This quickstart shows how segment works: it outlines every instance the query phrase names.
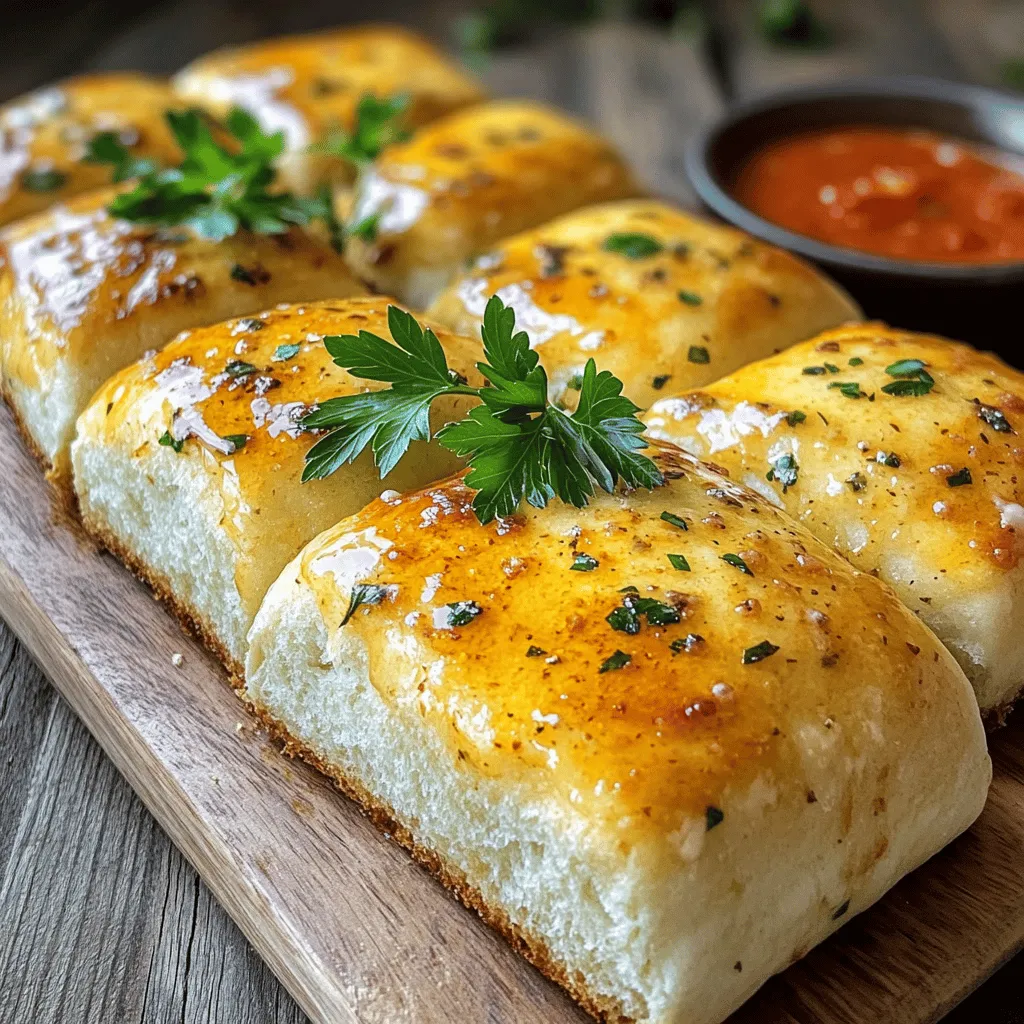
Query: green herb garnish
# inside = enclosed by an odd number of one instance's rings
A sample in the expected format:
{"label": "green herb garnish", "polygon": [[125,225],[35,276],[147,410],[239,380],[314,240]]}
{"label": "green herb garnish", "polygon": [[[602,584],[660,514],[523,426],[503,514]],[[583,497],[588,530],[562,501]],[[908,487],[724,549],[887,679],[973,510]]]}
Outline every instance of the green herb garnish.
{"label": "green herb garnish", "polygon": [[795,457],[791,454],[784,454],[769,462],[771,467],[765,476],[768,481],[778,481],[783,486],[783,493],[787,492],[789,487],[795,485],[797,481],[799,468]]}
{"label": "green herb garnish", "polygon": [[802,374],[807,375],[822,375],[826,373],[826,370],[824,366],[809,366],[802,369]]}
{"label": "green herb garnish", "polygon": [[957,487],[972,484],[972,476],[969,468],[966,467],[946,477],[947,484],[951,487]]}
{"label": "green herb garnish", "polygon": [[671,605],[652,598],[646,598],[628,594],[620,605],[606,616],[606,620],[613,629],[632,635],[639,633],[641,626],[641,617],[646,616],[649,625],[654,626],[674,624],[680,622],[680,612]]}
{"label": "green herb garnish", "polygon": [[837,389],[846,397],[853,399],[858,399],[866,394],[861,389],[859,383],[855,382],[832,382],[828,385],[829,389]]}
{"label": "green herb garnish", "polygon": [[841,372],[838,366],[831,363],[825,362],[823,367],[831,374],[835,374]]}
{"label": "green herb garnish", "polygon": [[545,656],[547,651],[535,645],[530,645],[526,652],[526,657],[531,658]]}
{"label": "green herb garnish", "polygon": [[574,560],[570,568],[571,571],[591,572],[598,568],[599,564],[598,560],[587,553],[579,552],[575,554]]}
{"label": "green herb garnish", "polygon": [[896,453],[890,452],[885,455],[882,461],[885,466],[892,468],[899,468],[901,465],[901,459]]}
{"label": "green herb garnish", "polygon": [[359,166],[363,166],[375,160],[386,146],[409,139],[411,133],[403,126],[403,116],[409,108],[409,96],[399,95],[381,99],[371,93],[364,93],[358,102],[355,115],[355,123],[351,132],[337,129],[329,133],[323,142],[310,147],[311,151],[329,154]]}
{"label": "green herb garnish", "polygon": [[381,215],[379,211],[368,215],[346,229],[348,235],[355,237],[368,244],[372,244],[376,240],[379,229]]}
{"label": "green herb garnish", "polygon": [[780,648],[766,640],[760,643],[744,650],[742,657],[742,664],[752,664],[763,660],[775,654]]}
{"label": "green herb garnish", "polygon": [[710,831],[724,820],[724,812],[720,809],[714,806],[709,805],[706,809],[706,831]]}
{"label": "green herb garnish", "polygon": [[919,359],[904,359],[893,363],[885,368],[885,372],[891,376],[901,378],[883,386],[881,390],[886,394],[896,397],[921,396],[928,394],[934,386],[934,380],[925,368],[925,363]]}
{"label": "green herb garnish", "polygon": [[62,187],[67,182],[67,174],[52,168],[46,169],[31,169],[24,172],[20,178],[21,185],[28,191],[40,193],[54,191]]}
{"label": "green herb garnish", "polygon": [[851,357],[848,361],[848,365],[852,367],[862,365],[864,361],[861,357]]}
{"label": "green herb garnish", "polygon": [[680,290],[677,294],[680,301],[691,306],[700,306],[703,301],[702,297],[696,293],[684,290]]}
{"label": "green herb garnish", "polygon": [[796,425],[805,421],[806,419],[806,414],[800,410],[793,410],[787,414],[786,419],[787,424],[791,427],[795,427]]}
{"label": "green herb garnish", "polygon": [[525,332],[515,333],[515,312],[494,295],[485,309],[482,337],[486,361],[477,366],[490,385],[477,389],[448,367],[443,349],[431,329],[424,330],[410,313],[389,306],[388,323],[394,344],[363,330],[359,335],[329,336],[323,340],[335,363],[359,378],[390,382],[392,388],[329,399],[301,420],[305,428],[330,430],[307,453],[303,480],[324,478],[371,446],[382,478],[394,468],[413,440],[430,440],[429,412],[432,401],[443,395],[471,395],[483,401],[460,422],[445,426],[436,436],[440,444],[469,462],[466,484],[477,491],[472,507],[482,524],[514,512],[522,500],[543,508],[554,496],[577,507],[585,506],[597,487],[610,492],[620,478],[630,487],[655,487],[664,481],[658,469],[640,450],[645,447],[637,406],[621,395],[622,383],[607,371],[598,372],[592,358],[586,365],[577,409],[570,415],[548,402],[548,379]]}
{"label": "green herb garnish", "polygon": [[602,674],[606,672],[621,669],[631,662],[631,656],[621,650],[617,650],[601,664],[599,671]]}
{"label": "green herb garnish", "polygon": [[224,435],[223,439],[232,445],[232,454],[242,449],[246,444],[249,439],[248,435],[242,434],[235,434],[231,435]]}
{"label": "green herb garnish", "polygon": [[753,573],[743,558],[736,554],[732,553],[726,553],[720,557],[729,564],[739,569],[744,573],[753,577]]}
{"label": "green herb garnish", "polygon": [[691,568],[685,556],[678,554],[674,554],[668,553],[667,557],[672,567],[678,570],[690,572]]}
{"label": "green herb garnish", "polygon": [[655,376],[652,380],[652,387],[656,390],[661,390],[671,377],[669,374]]}
{"label": "green herb garnish", "polygon": [[686,521],[681,517],[668,511],[663,511],[659,518],[663,521],[684,531],[689,530]]}
{"label": "green herb garnish", "polygon": [[484,611],[475,601],[466,600],[449,603],[445,606],[449,609],[448,626],[453,627],[460,627],[468,624]]}
{"label": "green herb garnish", "polygon": [[153,160],[135,156],[128,147],[122,143],[117,133],[112,131],[101,131],[89,140],[83,160],[90,163],[111,164],[113,171],[112,181],[116,183],[156,172],[156,165]]}
{"label": "green herb garnish", "polygon": [[702,346],[690,346],[688,350],[688,361],[697,364],[708,364],[710,360],[708,349]]}
{"label": "green herb garnish", "polygon": [[162,446],[170,447],[177,453],[181,453],[184,443],[184,439],[177,439],[173,437],[169,431],[165,431],[158,440],[158,444]]}
{"label": "green herb garnish", "polygon": [[652,257],[662,252],[664,247],[658,240],[648,234],[627,232],[625,233],[613,233],[606,238],[602,246],[605,251],[616,253],[632,260],[639,260]]}
{"label": "green herb garnish", "polygon": [[347,610],[339,625],[345,626],[357,609],[362,605],[377,605],[381,603],[387,594],[388,590],[387,586],[372,584],[356,584],[352,590]]}
{"label": "green herb garnish", "polygon": [[867,485],[867,478],[859,471],[850,475],[846,481],[851,487],[854,492],[859,492],[865,489]]}
{"label": "green herb garnish", "polygon": [[257,367],[251,363],[241,360],[231,360],[226,364],[224,372],[230,376],[237,378],[247,376],[257,372]]}
{"label": "green herb garnish", "polygon": [[848,912],[850,904],[850,900],[846,900],[832,913],[832,920],[836,921],[843,917]]}
{"label": "green herb garnish", "polygon": [[227,116],[226,127],[239,144],[235,153],[218,144],[202,114],[196,111],[167,111],[165,117],[185,157],[180,166],[143,174],[134,189],[116,196],[107,209],[113,216],[133,222],[168,226],[187,225],[203,237],[219,241],[244,228],[263,234],[285,233],[291,225],[304,225],[316,218],[325,218],[328,213],[321,198],[299,198],[287,192],[271,191],[276,175],[273,162],[284,150],[284,133],[264,134],[254,116],[236,107]]}
{"label": "green herb garnish", "polygon": [[275,350],[272,357],[272,361],[284,361],[292,359],[300,351],[301,345],[297,343],[281,344]]}
{"label": "green herb garnish", "polygon": [[673,653],[689,652],[699,647],[705,642],[702,636],[694,633],[690,633],[685,637],[678,638],[672,641],[669,646]]}
{"label": "green herb garnish", "polygon": [[831,40],[829,31],[814,14],[806,0],[760,0],[758,14],[761,31],[769,41],[778,45],[815,48],[828,45]]}

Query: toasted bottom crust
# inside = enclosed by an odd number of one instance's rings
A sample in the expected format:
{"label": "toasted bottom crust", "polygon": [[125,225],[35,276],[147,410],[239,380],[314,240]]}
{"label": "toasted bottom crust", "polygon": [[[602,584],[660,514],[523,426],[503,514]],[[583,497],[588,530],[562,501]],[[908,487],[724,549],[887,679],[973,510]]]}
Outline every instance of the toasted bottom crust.
{"label": "toasted bottom crust", "polygon": [[169,580],[161,574],[154,571],[125,546],[105,527],[80,510],[81,522],[87,534],[98,546],[108,551],[128,568],[134,575],[151,588],[157,598],[170,609],[181,625],[198,638],[203,645],[225,668],[233,685],[238,685],[243,673],[243,667],[226,649],[210,623],[192,607],[178,598],[174,593]]}
{"label": "toasted bottom crust", "polygon": [[[272,738],[282,743],[284,755],[301,759],[328,777],[342,793],[356,803],[362,812],[384,835],[394,839],[469,909],[476,912],[486,924],[496,931],[520,954],[544,975],[564,988],[579,1005],[602,1024],[635,1024],[634,1019],[624,1014],[620,1004],[615,1000],[590,992],[582,975],[570,971],[552,955],[544,941],[512,922],[503,909],[489,905],[479,891],[467,881],[463,873],[432,850],[419,844],[412,833],[396,816],[392,809],[368,792],[362,785],[323,760],[305,744],[293,737],[286,727],[262,706],[242,696],[243,700]],[[242,695],[245,680],[240,673],[232,682]]]}

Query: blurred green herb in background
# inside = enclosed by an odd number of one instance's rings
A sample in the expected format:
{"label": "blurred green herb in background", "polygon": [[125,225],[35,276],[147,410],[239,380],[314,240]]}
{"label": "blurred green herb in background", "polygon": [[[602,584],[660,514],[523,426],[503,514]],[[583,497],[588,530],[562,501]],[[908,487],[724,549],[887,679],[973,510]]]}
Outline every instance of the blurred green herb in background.
{"label": "blurred green herb in background", "polygon": [[824,47],[832,41],[827,29],[804,0],[760,0],[758,7],[758,18],[761,31],[767,40],[777,45],[787,46]]}

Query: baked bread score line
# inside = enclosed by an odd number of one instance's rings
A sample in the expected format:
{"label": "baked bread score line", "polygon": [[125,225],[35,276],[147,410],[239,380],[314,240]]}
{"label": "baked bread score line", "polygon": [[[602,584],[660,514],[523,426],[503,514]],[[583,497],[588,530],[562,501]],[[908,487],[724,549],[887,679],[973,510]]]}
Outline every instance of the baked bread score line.
{"label": "baked bread score line", "polygon": [[[310,543],[273,584],[251,629],[244,695],[287,746],[329,775],[464,900],[600,1019],[672,1024],[712,1024],[969,826],[984,804],[992,770],[971,687],[947,651],[885,585],[855,569],[766,502],[681,455],[657,456],[670,481],[654,491],[599,496],[582,511],[556,503],[481,527],[460,477],[372,504]],[[385,600],[349,614],[355,586],[385,587]],[[660,516],[667,509],[690,524],[686,532]],[[683,552],[691,570],[682,572],[666,556]],[[628,607],[639,609],[634,628],[622,629]],[[721,558],[735,553],[749,572]]]}

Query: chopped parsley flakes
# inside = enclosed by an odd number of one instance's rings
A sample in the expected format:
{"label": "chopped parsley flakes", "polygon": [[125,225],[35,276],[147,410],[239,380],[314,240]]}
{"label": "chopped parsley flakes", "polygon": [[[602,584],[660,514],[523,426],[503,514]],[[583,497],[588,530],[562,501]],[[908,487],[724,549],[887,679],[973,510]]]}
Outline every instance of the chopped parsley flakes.
{"label": "chopped parsley flakes", "polygon": [[867,478],[859,471],[850,475],[846,481],[851,487],[854,492],[859,492],[865,489],[867,485]]}
{"label": "chopped parsley flakes", "polygon": [[866,394],[861,389],[859,383],[855,382],[840,382],[832,382],[828,385],[829,389],[837,389],[846,397],[853,399],[858,399]]}
{"label": "chopped parsley flakes", "polygon": [[707,348],[702,346],[690,346],[688,350],[688,361],[697,364],[708,364],[710,361],[710,356]]}
{"label": "chopped parsley flakes", "polygon": [[172,448],[176,453],[181,453],[184,443],[184,439],[176,439],[171,435],[169,431],[165,431],[158,440],[159,445]]}
{"label": "chopped parsley flakes", "polygon": [[345,626],[359,607],[363,605],[377,605],[381,603],[387,594],[387,586],[372,584],[356,584],[352,590],[348,608],[339,626]]}
{"label": "chopped parsley flakes", "polygon": [[279,345],[275,350],[272,357],[272,361],[283,361],[291,359],[300,351],[301,346],[297,343]]}
{"label": "chopped parsley flakes", "polygon": [[864,361],[861,357],[853,357],[848,360],[848,365],[852,367],[862,365]]}
{"label": "chopped parsley flakes", "polygon": [[673,606],[652,598],[646,598],[629,594],[623,599],[623,603],[606,616],[606,620],[613,629],[632,635],[639,633],[641,628],[641,617],[646,616],[649,625],[657,626],[674,624],[680,622],[680,612]]}
{"label": "chopped parsley flakes", "polygon": [[690,572],[691,568],[684,555],[668,553],[667,557],[672,567],[678,570]]}
{"label": "chopped parsley flakes", "polygon": [[602,663],[599,670],[602,674],[606,672],[621,669],[631,662],[631,656],[623,651],[617,649],[613,654]]}
{"label": "chopped parsley flakes", "polygon": [[717,807],[709,805],[706,809],[706,831],[709,831],[721,823],[724,819],[724,812]]}
{"label": "chopped parsley flakes", "polygon": [[994,407],[980,403],[978,399],[974,400],[978,407],[978,417],[984,422],[997,432],[1010,433],[1014,432],[1013,428],[1002,411]]}
{"label": "chopped parsley flakes", "polygon": [[671,377],[668,373],[664,375],[659,375],[654,377],[652,381],[652,387],[656,390],[661,390]]}
{"label": "chopped parsley flakes", "polygon": [[535,645],[530,645],[526,652],[526,657],[531,658],[540,657],[546,655],[547,651]]}
{"label": "chopped parsley flakes", "polygon": [[826,373],[826,369],[822,366],[809,366],[802,369],[802,374],[807,375],[822,375]]}
{"label": "chopped parsley flakes", "polygon": [[800,410],[793,410],[788,413],[786,417],[786,422],[790,427],[794,427],[798,424],[804,422],[806,419],[806,413]]}
{"label": "chopped parsley flakes", "polygon": [[681,517],[669,511],[663,511],[659,518],[663,521],[684,531],[689,530],[686,521]]}
{"label": "chopped parsley flakes", "polygon": [[257,372],[257,367],[250,363],[240,360],[231,360],[226,364],[224,372],[230,376],[235,378],[247,376],[253,373]]}
{"label": "chopped parsley flakes", "polygon": [[250,438],[244,434],[234,434],[232,435],[224,435],[223,439],[232,445],[232,454],[242,449]]}
{"label": "chopped parsley flakes", "polygon": [[599,564],[598,560],[592,556],[586,553],[581,552],[576,554],[570,569],[572,571],[590,572],[596,569]]}
{"label": "chopped parsley flakes", "polygon": [[476,618],[484,610],[474,601],[469,600],[449,603],[445,606],[449,609],[448,627],[460,627],[468,624]]}
{"label": "chopped parsley flakes", "polygon": [[687,305],[694,306],[699,306],[702,304],[703,300],[701,296],[693,292],[684,290],[680,290],[677,294],[680,301]]}
{"label": "chopped parsley flakes", "polygon": [[47,192],[54,191],[62,187],[67,182],[67,175],[62,172],[52,168],[45,169],[30,169],[22,174],[20,180],[23,187],[27,190],[33,192]]}
{"label": "chopped parsley flakes", "polygon": [[752,647],[745,649],[742,656],[742,663],[746,665],[759,662],[775,654],[780,648],[766,640]]}
{"label": "chopped parsley flakes", "polygon": [[658,240],[647,234],[626,232],[624,233],[613,233],[606,238],[602,246],[605,251],[619,254],[631,260],[639,260],[652,257],[662,252],[664,247]]}
{"label": "chopped parsley flakes", "polygon": [[777,481],[783,486],[783,493],[787,492],[788,488],[795,485],[797,481],[799,468],[794,455],[786,453],[769,462],[771,467],[765,476],[768,481]]}
{"label": "chopped parsley flakes", "polygon": [[682,652],[690,652],[698,648],[706,642],[701,635],[694,633],[690,633],[685,637],[681,637],[673,640],[669,646],[674,654]]}
{"label": "chopped parsley flakes", "polygon": [[722,560],[737,568],[742,572],[747,575],[753,576],[753,573],[743,558],[736,554],[732,553],[727,553],[721,556]]}
{"label": "chopped parsley flakes", "polygon": [[947,484],[951,487],[957,487],[972,484],[972,476],[969,468],[965,467],[955,473],[946,477]]}
{"label": "chopped parsley flakes", "polygon": [[883,393],[896,397],[918,397],[928,394],[934,386],[934,380],[925,368],[925,363],[919,359],[903,359],[889,365],[884,369],[888,375],[899,378],[882,387]]}

